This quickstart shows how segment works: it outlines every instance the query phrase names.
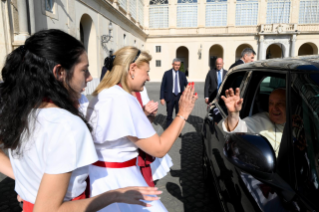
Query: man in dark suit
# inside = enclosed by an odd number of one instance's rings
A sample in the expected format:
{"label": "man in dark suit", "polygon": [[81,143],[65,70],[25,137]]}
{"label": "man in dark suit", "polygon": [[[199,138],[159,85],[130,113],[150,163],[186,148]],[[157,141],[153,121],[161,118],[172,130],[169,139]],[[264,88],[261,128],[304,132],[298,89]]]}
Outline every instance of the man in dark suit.
{"label": "man in dark suit", "polygon": [[172,63],[173,68],[165,72],[162,80],[160,94],[161,105],[165,105],[166,102],[167,114],[167,118],[166,127],[167,127],[171,124],[172,120],[172,116],[174,108],[177,115],[179,108],[179,100],[181,95],[188,83],[188,82],[184,73],[179,71],[181,65],[181,61],[177,58],[173,60],[173,65]]}
{"label": "man in dark suit", "polygon": [[211,70],[208,72],[206,77],[204,90],[205,102],[207,104],[213,100],[216,97],[218,89],[220,86],[227,72],[227,70],[224,70],[223,67],[224,63],[222,58],[217,58],[216,61],[216,69]]}
{"label": "man in dark suit", "polygon": [[242,51],[241,55],[241,59],[240,59],[230,66],[229,70],[238,65],[242,65],[241,64],[253,62],[256,54],[254,50],[250,48],[246,48]]}

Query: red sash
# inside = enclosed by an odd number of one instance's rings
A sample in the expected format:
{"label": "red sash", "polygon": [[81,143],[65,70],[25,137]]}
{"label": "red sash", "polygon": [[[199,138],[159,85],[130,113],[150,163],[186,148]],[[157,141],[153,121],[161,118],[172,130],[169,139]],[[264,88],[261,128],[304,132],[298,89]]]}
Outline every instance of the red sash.
{"label": "red sash", "polygon": [[122,162],[112,162],[98,161],[92,164],[93,165],[101,167],[114,168],[124,168],[132,166],[136,166],[136,160],[138,159],[134,158],[128,161]]}
{"label": "red sash", "polygon": [[[27,201],[23,201],[23,212],[32,212],[34,207],[34,204],[31,203]],[[85,192],[82,193],[82,194],[77,197],[73,198],[71,201],[79,200],[81,199],[85,199],[86,197]]]}

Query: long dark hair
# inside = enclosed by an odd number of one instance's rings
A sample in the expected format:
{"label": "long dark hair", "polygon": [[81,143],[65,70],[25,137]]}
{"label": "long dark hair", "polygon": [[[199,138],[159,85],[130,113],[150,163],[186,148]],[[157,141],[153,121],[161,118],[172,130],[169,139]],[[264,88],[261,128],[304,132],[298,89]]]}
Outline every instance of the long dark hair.
{"label": "long dark hair", "polygon": [[[35,110],[42,104],[44,99],[50,99],[59,107],[64,109],[75,115],[79,116],[86,124],[91,131],[91,128],[87,122],[82,116],[78,110],[75,100],[77,95],[75,91],[69,86],[69,82],[72,78],[74,70],[74,66],[79,62],[81,54],[85,52],[85,48],[79,40],[60,30],[51,29],[37,32],[26,40],[25,45],[18,48],[7,56],[2,72],[2,77],[4,82],[0,84],[0,143],[4,143],[4,148],[10,148],[19,151],[22,141],[22,137],[29,136],[31,129],[29,125],[29,115],[35,116]],[[58,81],[53,73],[53,68],[59,63],[66,71],[66,78],[65,83]]]}

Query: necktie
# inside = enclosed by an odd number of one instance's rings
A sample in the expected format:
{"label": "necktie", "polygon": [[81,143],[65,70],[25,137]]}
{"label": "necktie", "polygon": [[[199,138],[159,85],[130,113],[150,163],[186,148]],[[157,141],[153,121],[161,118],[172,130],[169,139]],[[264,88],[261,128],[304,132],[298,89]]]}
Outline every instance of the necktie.
{"label": "necktie", "polygon": [[178,76],[176,71],[175,74],[175,83],[174,94],[177,95],[178,95],[179,91],[178,93]]}
{"label": "necktie", "polygon": [[222,81],[221,78],[221,70],[219,70],[218,73],[218,84],[217,88],[218,90],[220,86]]}

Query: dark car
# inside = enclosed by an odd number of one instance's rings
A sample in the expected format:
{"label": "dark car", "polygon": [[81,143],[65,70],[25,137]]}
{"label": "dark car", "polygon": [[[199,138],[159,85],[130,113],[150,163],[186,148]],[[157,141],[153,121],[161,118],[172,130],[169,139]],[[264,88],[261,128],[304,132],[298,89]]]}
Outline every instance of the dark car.
{"label": "dark car", "polygon": [[[202,130],[203,146],[203,165],[205,178],[214,182],[220,201],[223,210],[240,212],[263,211],[271,212],[280,211],[319,211],[319,56],[309,56],[283,59],[265,60],[237,66],[228,72],[219,90],[216,98],[208,107]],[[240,95],[244,100],[240,114],[241,119],[262,112],[268,112],[268,99],[270,94],[274,89],[281,88],[285,89],[286,95],[286,122],[284,126],[277,156],[268,140],[261,135],[250,133],[227,133],[218,125],[227,115],[227,109],[220,95],[225,95],[225,90],[231,88],[236,89],[238,86],[241,91]]]}

